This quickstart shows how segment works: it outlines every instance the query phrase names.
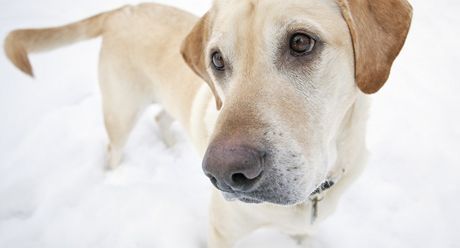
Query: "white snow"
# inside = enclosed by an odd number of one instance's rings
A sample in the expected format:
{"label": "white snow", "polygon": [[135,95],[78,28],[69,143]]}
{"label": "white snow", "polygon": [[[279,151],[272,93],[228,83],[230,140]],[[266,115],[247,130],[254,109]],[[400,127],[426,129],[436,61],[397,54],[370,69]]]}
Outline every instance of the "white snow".
{"label": "white snow", "polygon": [[[102,169],[107,139],[103,126],[96,72],[99,40],[93,40],[47,53],[31,56],[37,78],[33,81],[15,69],[4,56],[0,58],[0,247],[181,247],[205,247],[208,196],[211,185],[201,171],[201,162],[179,126],[175,125],[175,133],[180,142],[175,148],[167,148],[160,140],[158,128],[152,119],[160,107],[154,106],[141,118],[125,150],[125,158],[120,168],[109,173]],[[452,0],[425,1],[413,0],[414,16],[412,29],[405,47],[396,62],[390,80],[382,90],[374,96],[368,131],[368,140],[371,156],[366,171],[345,195],[336,213],[320,225],[317,234],[311,238],[311,247],[351,247],[355,248],[376,247],[460,247],[460,152],[460,33],[458,27],[460,23],[460,2]],[[18,0],[12,1],[0,0],[0,35],[2,39],[10,29],[22,27],[40,27],[66,23],[106,10],[137,1],[108,0]],[[238,247],[275,247],[292,248],[299,247],[292,239],[273,230],[260,230],[241,242]],[[186,0],[164,1],[157,1],[170,4],[201,14],[209,7],[210,1]]]}

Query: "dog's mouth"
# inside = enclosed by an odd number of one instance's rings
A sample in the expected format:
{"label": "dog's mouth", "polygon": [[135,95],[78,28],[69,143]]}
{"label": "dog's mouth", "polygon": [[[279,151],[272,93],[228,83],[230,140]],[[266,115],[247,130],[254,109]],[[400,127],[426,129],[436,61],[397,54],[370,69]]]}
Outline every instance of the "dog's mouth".
{"label": "dog's mouth", "polygon": [[[245,203],[257,204],[267,202],[269,202],[277,204],[288,205],[292,204],[292,202],[286,201],[281,197],[275,200],[271,197],[264,199],[266,197],[254,195],[249,195],[246,193],[234,192],[230,192],[222,191],[224,198],[229,201],[233,201],[238,200]],[[336,184],[335,180],[329,179],[325,179],[317,188],[311,192],[305,200],[314,198],[321,194]]]}
{"label": "dog's mouth", "polygon": [[263,200],[256,199],[256,198],[241,194],[237,193],[222,192],[225,199],[229,201],[233,201],[238,200],[242,202],[247,203],[258,204],[264,202]]}
{"label": "dog's mouth", "polygon": [[304,200],[297,199],[293,199],[289,193],[285,192],[276,194],[276,193],[256,190],[257,191],[245,192],[232,191],[230,192],[221,190],[223,197],[228,201],[240,201],[244,203],[256,204],[265,203],[269,203],[283,205],[291,205],[296,204]]}

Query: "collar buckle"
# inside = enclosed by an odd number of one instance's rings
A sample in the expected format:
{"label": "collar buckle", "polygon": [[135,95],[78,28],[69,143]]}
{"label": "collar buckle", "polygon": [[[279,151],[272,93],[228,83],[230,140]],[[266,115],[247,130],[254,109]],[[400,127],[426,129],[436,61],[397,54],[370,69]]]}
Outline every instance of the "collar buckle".
{"label": "collar buckle", "polygon": [[332,187],[335,183],[334,181],[329,179],[325,181],[317,188],[310,194],[309,199],[311,202],[311,207],[312,205],[311,211],[311,215],[310,222],[313,226],[318,216],[318,203],[324,199],[324,195],[323,193]]}

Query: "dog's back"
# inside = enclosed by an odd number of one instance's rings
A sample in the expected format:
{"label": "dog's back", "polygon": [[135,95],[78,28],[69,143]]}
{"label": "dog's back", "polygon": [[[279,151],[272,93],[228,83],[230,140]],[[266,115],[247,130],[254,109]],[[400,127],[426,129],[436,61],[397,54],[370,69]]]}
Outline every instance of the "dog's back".
{"label": "dog's back", "polygon": [[[46,51],[96,37],[110,35],[117,39],[118,42],[125,42],[136,44],[136,46],[143,45],[157,47],[167,39],[171,41],[183,39],[187,32],[191,29],[197,18],[188,13],[175,8],[158,4],[147,3],[136,6],[125,6],[114,10],[101,13],[80,21],[61,26],[48,28],[26,29],[20,29],[10,32],[5,39],[4,48],[6,55],[16,67],[28,75],[33,76],[33,70],[28,57],[28,53],[36,53]],[[163,46],[158,50],[165,51],[174,49],[174,42],[170,42],[169,46]],[[156,60],[163,53],[156,53]],[[174,30],[177,32],[170,32]]]}
{"label": "dog's back", "polygon": [[120,161],[123,147],[138,117],[149,104],[156,102],[161,103],[167,112],[173,117],[183,123],[186,130],[190,126],[191,110],[196,93],[202,82],[185,63],[180,52],[183,40],[193,27],[198,18],[191,14],[173,7],[150,3],[146,3],[135,6],[126,6],[110,11],[102,13],[77,22],[58,27],[35,29],[21,29],[12,31],[6,38],[4,48],[7,56],[15,66],[28,75],[33,76],[33,70],[28,55],[30,53],[43,52],[91,38],[102,37],[102,42],[99,66],[99,81],[101,90],[105,124],[110,141],[109,150],[109,167],[115,167]]}

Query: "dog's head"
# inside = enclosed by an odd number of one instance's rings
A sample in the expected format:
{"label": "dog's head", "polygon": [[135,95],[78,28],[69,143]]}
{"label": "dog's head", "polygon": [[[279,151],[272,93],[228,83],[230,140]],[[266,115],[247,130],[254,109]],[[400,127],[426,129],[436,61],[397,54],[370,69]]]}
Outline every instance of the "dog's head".
{"label": "dog's head", "polygon": [[411,6],[403,0],[216,0],[210,11],[201,18],[184,42],[182,48],[183,57],[190,67],[208,83],[215,97],[217,106],[220,111],[213,134],[203,161],[203,169],[214,185],[222,191],[227,198],[235,198],[247,202],[269,202],[279,204],[294,204],[304,201],[325,178],[329,168],[334,164],[337,144],[335,140],[345,116],[360,92],[373,93],[379,90],[388,78],[391,65],[404,43],[411,21]]}

